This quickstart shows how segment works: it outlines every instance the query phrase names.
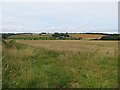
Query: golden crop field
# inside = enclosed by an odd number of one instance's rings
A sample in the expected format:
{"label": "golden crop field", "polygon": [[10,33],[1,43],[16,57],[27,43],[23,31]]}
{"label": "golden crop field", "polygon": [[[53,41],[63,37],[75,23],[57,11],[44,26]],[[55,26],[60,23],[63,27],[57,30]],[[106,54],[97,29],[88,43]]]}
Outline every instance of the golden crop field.
{"label": "golden crop field", "polygon": [[69,34],[70,36],[80,38],[78,37],[82,37],[84,39],[99,39],[103,36],[106,36],[104,35],[92,34]]}

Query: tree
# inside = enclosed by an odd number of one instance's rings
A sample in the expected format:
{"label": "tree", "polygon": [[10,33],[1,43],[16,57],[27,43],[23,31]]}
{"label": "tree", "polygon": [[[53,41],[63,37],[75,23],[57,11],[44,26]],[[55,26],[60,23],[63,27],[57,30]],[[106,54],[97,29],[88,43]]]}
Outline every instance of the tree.
{"label": "tree", "polygon": [[118,35],[106,35],[108,36],[104,36],[99,40],[120,40],[120,36]]}

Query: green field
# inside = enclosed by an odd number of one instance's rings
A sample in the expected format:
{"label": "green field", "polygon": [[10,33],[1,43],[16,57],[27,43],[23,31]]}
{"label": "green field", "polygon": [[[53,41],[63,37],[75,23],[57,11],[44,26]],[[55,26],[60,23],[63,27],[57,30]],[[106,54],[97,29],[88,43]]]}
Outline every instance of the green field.
{"label": "green field", "polygon": [[3,84],[2,82],[3,88],[117,88],[118,86],[118,41],[101,41],[69,40],[45,40],[47,41],[41,40],[20,40],[16,41],[6,41],[6,43],[3,43],[2,51],[3,71]]}

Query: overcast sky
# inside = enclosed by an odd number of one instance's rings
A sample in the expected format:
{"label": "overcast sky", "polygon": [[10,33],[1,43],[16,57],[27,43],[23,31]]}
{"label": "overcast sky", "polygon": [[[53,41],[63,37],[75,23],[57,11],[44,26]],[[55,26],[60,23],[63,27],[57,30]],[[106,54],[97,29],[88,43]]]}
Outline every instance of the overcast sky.
{"label": "overcast sky", "polygon": [[113,33],[118,32],[118,3],[116,2],[4,2],[6,3],[2,3],[2,32],[106,32]]}

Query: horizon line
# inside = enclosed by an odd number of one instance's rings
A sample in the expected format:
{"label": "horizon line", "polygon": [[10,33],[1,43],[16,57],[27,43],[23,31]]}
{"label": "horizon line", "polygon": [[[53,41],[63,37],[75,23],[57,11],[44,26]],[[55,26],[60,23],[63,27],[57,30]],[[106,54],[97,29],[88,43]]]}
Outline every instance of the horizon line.
{"label": "horizon line", "polygon": [[0,32],[1,33],[35,33],[33,34],[42,33],[81,33],[82,34],[89,33],[93,34],[91,33],[95,34],[93,33],[97,33],[100,34],[98,33],[109,34],[120,34],[119,32],[57,32],[59,31],[53,32],[48,32],[42,31],[44,32]]}

